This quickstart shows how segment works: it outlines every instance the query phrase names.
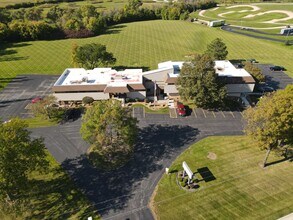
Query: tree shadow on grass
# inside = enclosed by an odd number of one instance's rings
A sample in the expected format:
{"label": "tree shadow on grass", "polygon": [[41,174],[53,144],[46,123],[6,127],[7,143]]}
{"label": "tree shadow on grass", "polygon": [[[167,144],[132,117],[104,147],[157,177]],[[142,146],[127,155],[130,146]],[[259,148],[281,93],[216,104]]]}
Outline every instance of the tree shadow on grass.
{"label": "tree shadow on grass", "polygon": [[134,66],[124,66],[120,65],[118,66],[113,66],[113,69],[118,70],[133,69],[142,69],[144,71],[149,71],[150,69],[149,67],[143,66],[138,66],[140,67]]}
{"label": "tree shadow on grass", "polygon": [[76,187],[73,183],[68,175],[64,173],[63,168],[53,170],[55,178],[51,178],[47,180],[38,180],[34,179],[29,182],[29,189],[26,193],[25,197],[29,198],[28,204],[26,206],[29,214],[25,219],[67,219],[74,216],[78,219],[85,219],[90,216],[95,212],[95,208],[89,203],[87,199],[79,189],[78,191]]}
{"label": "tree shadow on grass", "polygon": [[126,27],[126,25],[114,25],[112,26],[111,26],[105,30],[105,31],[102,35],[118,34],[119,33],[123,30],[122,29]]}
{"label": "tree shadow on grass", "polygon": [[0,62],[9,61],[25,60],[28,59],[28,56],[17,56],[17,52],[18,53],[15,49],[9,49],[12,48],[17,48],[32,45],[28,43],[6,43],[1,45],[0,46]]}
{"label": "tree shadow on grass", "polygon": [[[199,132],[198,130],[188,126],[172,126],[150,125],[147,127],[141,128],[134,154],[130,161],[124,166],[115,170],[107,172],[94,168],[87,159],[85,155],[78,158],[64,161],[62,165],[75,181],[82,190],[95,205],[98,210],[99,214],[104,215],[109,214],[109,211],[117,211],[122,210],[127,206],[127,202],[134,196],[135,190],[139,189],[141,181],[148,178],[151,186],[143,188],[143,198],[148,199],[147,194],[152,192],[159,178],[150,177],[151,173],[163,171],[164,166],[163,161],[172,159],[187,146],[195,141]],[[139,198],[138,205],[142,205]],[[139,197],[139,191],[135,198]]]}

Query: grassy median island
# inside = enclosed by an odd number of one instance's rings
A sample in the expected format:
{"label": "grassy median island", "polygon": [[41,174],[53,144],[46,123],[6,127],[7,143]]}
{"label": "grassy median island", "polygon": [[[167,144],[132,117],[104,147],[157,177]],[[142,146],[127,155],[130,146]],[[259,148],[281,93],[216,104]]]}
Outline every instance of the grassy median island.
{"label": "grassy median island", "polygon": [[167,107],[155,107],[158,109],[154,109],[150,108],[143,104],[137,103],[138,104],[134,104],[130,106],[134,108],[140,108],[138,107],[144,108],[145,113],[156,114],[169,114],[169,108]]}
{"label": "grassy median island", "polygon": [[51,155],[48,152],[48,158],[50,165],[47,173],[43,174],[36,172],[30,174],[29,190],[22,195],[20,195],[20,199],[26,199],[25,203],[18,207],[21,213],[17,216],[14,211],[9,215],[3,213],[3,207],[0,206],[0,219],[72,219],[87,219],[87,217],[91,216],[95,219],[100,219],[94,207],[81,192],[77,188],[69,177]]}
{"label": "grassy median island", "polygon": [[[266,169],[262,169],[258,164],[265,157],[265,152],[258,149],[251,140],[244,136],[209,137],[193,145],[179,156],[174,162],[170,168],[171,174],[163,176],[158,185],[154,196],[151,203],[154,211],[159,219],[252,219],[276,219],[292,212],[293,202],[292,197],[293,189],[292,185],[293,179],[292,170],[293,166],[292,162],[287,161],[268,166]],[[192,192],[180,189],[176,182],[177,171],[183,170],[181,164],[185,160],[193,172],[199,171],[202,175],[195,173],[196,177],[200,180],[198,184],[199,188]],[[272,154],[269,163],[282,159]]]}

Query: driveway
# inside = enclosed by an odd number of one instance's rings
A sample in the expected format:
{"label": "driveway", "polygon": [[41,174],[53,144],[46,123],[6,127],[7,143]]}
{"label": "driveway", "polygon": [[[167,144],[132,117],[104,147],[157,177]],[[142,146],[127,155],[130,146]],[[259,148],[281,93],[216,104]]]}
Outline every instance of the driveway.
{"label": "driveway", "polygon": [[24,118],[28,116],[28,112],[25,108],[32,98],[38,96],[44,96],[50,93],[53,83],[57,80],[58,76],[46,75],[20,75],[13,79],[0,93],[0,116],[2,120],[6,120],[14,116],[18,116]]}
{"label": "driveway", "polygon": [[139,116],[139,127],[140,129],[138,141],[133,158],[123,167],[114,171],[108,172],[104,172],[92,167],[84,155],[88,146],[81,138],[79,133],[80,125],[80,120],[70,123],[53,127],[33,129],[33,136],[37,137],[41,136],[45,137],[45,142],[48,149],[57,160],[71,176],[79,187],[87,196],[104,219],[153,219],[152,215],[148,207],[149,200],[166,167],[169,167],[179,154],[193,143],[205,137],[212,135],[237,135],[242,134],[242,117],[199,117],[179,118],[171,119],[169,115],[147,114],[144,118],[142,114],[136,114]]}
{"label": "driveway", "polygon": [[275,65],[271,64],[255,64],[261,69],[262,73],[266,76],[266,81],[269,85],[275,89],[283,89],[289,84],[293,84],[293,79],[284,72],[282,71],[272,71],[268,68]]}

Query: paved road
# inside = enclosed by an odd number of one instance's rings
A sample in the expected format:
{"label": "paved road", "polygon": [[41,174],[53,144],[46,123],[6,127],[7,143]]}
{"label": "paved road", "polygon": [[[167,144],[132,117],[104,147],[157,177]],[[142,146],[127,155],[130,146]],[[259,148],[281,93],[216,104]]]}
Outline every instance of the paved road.
{"label": "paved road", "polygon": [[[287,39],[281,40],[283,39],[278,39],[264,36],[260,36],[252,34],[247,31],[246,33],[242,31],[241,30],[240,28],[228,26],[222,26],[221,29],[225,31],[242,35],[254,38],[267,40],[271,41],[284,43],[286,40]],[[250,31],[253,32],[259,33],[258,31]]]}
{"label": "paved road", "polygon": [[53,84],[57,80],[58,76],[46,75],[20,75],[13,79],[0,93],[0,116],[2,120],[6,120],[13,116],[27,117],[28,113],[26,109],[25,110],[26,105],[30,102],[33,97],[39,96],[43,96],[49,93]]}
{"label": "paved road", "polygon": [[152,215],[147,206],[154,189],[164,172],[165,167],[169,167],[176,157],[193,143],[207,136],[214,135],[231,135],[242,134],[242,119],[240,114],[235,117],[196,117],[192,115],[188,118],[181,118],[171,119],[169,115],[147,114],[144,119],[143,111],[137,110],[135,113],[140,120],[139,125],[140,128],[139,139],[133,158],[123,167],[115,171],[109,172],[103,172],[91,166],[84,155],[88,147],[81,138],[79,133],[80,125],[80,120],[55,127],[33,129],[33,135],[45,137],[46,146],[52,154],[62,165],[72,177],[82,190],[94,204],[104,219],[153,219]]}

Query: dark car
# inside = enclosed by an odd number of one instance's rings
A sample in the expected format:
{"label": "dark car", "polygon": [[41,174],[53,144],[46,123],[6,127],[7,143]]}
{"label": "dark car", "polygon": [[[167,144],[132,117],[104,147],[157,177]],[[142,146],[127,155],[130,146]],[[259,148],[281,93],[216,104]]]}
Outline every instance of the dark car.
{"label": "dark car", "polygon": [[186,111],[185,107],[182,103],[178,103],[177,106],[177,111],[179,116],[186,116]]}
{"label": "dark car", "polygon": [[258,87],[258,90],[262,92],[273,92],[276,90],[274,88],[268,85],[262,85]]}
{"label": "dark car", "polygon": [[285,68],[281,66],[273,66],[269,68],[271,69],[269,70],[274,71],[285,71]]}
{"label": "dark car", "polygon": [[42,100],[42,98],[40,97],[36,97],[32,99],[31,102],[33,104],[34,104]]}

